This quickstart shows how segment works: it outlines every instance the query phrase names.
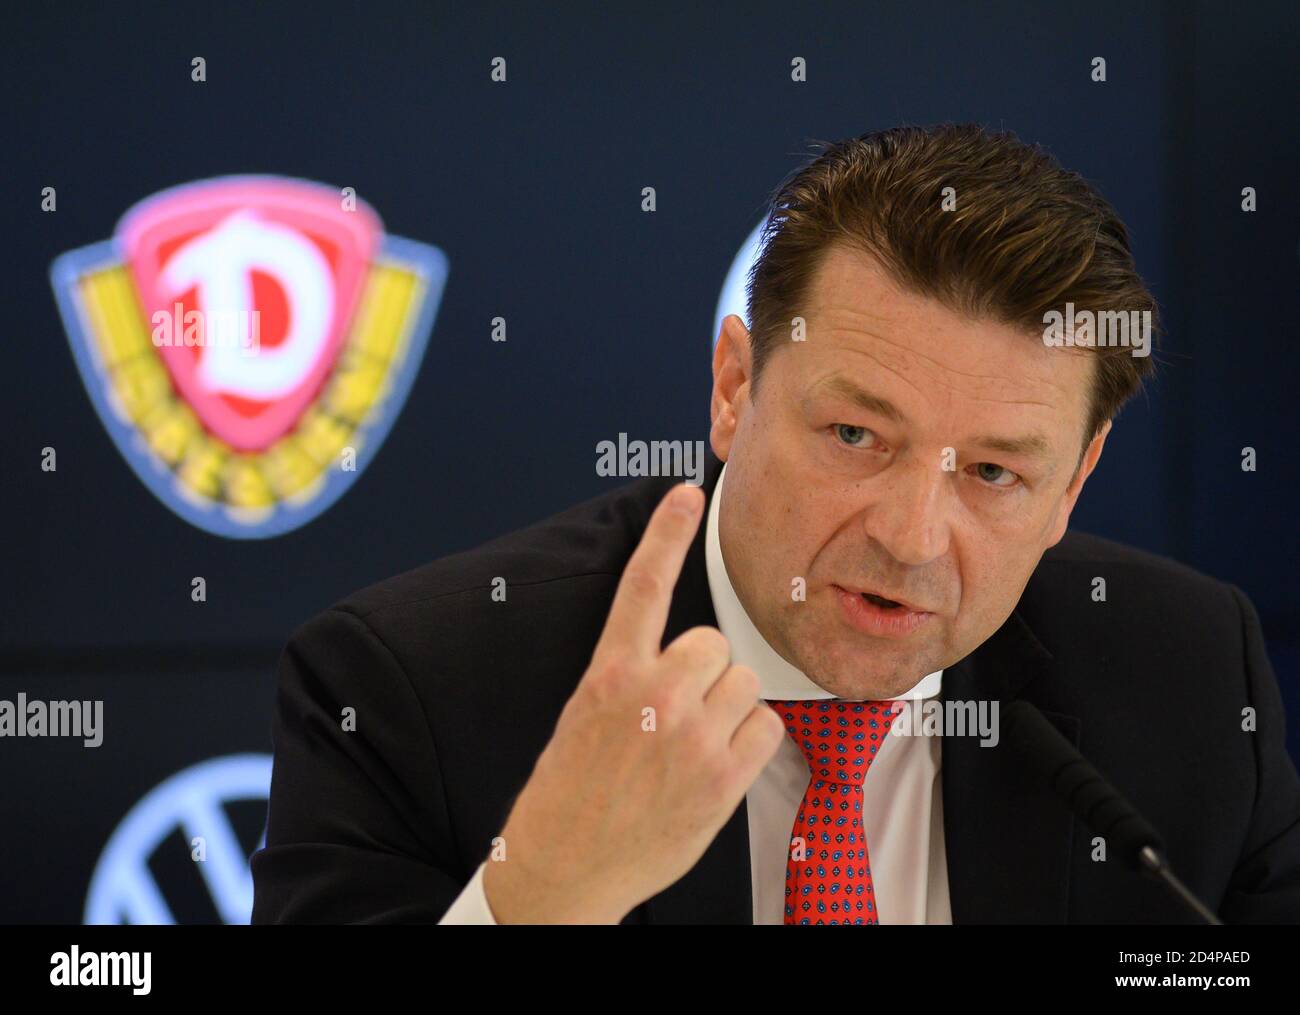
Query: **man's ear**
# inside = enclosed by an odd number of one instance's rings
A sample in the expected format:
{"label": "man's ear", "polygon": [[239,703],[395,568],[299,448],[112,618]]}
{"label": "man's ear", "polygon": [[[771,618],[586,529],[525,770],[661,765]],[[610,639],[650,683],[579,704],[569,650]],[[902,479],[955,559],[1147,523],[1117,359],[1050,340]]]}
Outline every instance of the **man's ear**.
{"label": "man's ear", "polygon": [[751,383],[751,355],[750,334],[741,318],[734,314],[724,317],[713,357],[713,387],[711,401],[711,423],[710,442],[715,454],[722,462],[728,459],[739,422],[739,416],[747,408]]}
{"label": "man's ear", "polygon": [[1067,529],[1070,516],[1085,483],[1095,468],[1100,458],[1107,437],[1113,424],[1108,420],[1099,429],[1086,449],[1075,475],[1064,493],[1058,512],[1058,516],[1052,537],[1048,543],[1048,547],[1055,546],[1063,537]]}

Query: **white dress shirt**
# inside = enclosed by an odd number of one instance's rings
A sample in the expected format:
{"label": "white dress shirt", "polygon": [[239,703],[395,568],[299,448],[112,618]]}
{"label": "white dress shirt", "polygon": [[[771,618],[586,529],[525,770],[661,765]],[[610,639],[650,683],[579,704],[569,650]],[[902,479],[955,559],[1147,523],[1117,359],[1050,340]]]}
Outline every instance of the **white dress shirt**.
{"label": "white dress shirt", "polygon": [[[942,811],[941,736],[889,736],[879,751],[863,782],[863,816],[880,924],[951,924]],[[786,867],[794,821],[811,777],[808,761],[789,735],[746,793],[754,924],[782,924]],[[752,668],[759,678],[762,697],[767,700],[811,700],[834,698],[779,655],[761,636],[738,600],[724,564],[718,532],[718,517],[726,469],[724,465],[709,507],[706,536],[706,563],[710,591],[720,631],[730,642],[732,663]],[[482,885],[485,861],[441,920],[441,924],[494,924]],[[940,695],[942,673],[931,673],[899,698],[926,699]]]}

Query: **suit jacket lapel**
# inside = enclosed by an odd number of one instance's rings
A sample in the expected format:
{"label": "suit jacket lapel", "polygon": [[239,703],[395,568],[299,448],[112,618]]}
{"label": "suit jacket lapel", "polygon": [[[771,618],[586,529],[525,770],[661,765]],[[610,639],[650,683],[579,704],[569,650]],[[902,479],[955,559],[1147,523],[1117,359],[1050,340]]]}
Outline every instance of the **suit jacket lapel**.
{"label": "suit jacket lapel", "polygon": [[[644,904],[645,916],[649,923],[698,923],[713,924],[752,923],[752,900],[747,809],[743,797],[740,805],[715,838],[699,861],[684,877]],[[671,606],[664,637],[665,645],[693,626],[717,624],[708,582],[705,554],[707,505],[696,537],[687,555]],[[723,464],[710,453],[702,486],[711,499]]]}
{"label": "suit jacket lapel", "polygon": [[[978,736],[947,736],[942,745],[943,808],[951,910],[954,923],[1065,923],[1068,915],[1069,869],[1074,823],[1071,814],[1027,772],[1007,745],[981,746]],[[1051,656],[1016,612],[1005,624],[973,653],[944,673],[942,694],[945,701],[997,701],[1000,708],[1019,697],[1033,701],[1037,680],[1039,692],[1049,685],[1057,669]],[[1070,741],[1078,745],[1080,725],[1076,717],[1043,710]]]}

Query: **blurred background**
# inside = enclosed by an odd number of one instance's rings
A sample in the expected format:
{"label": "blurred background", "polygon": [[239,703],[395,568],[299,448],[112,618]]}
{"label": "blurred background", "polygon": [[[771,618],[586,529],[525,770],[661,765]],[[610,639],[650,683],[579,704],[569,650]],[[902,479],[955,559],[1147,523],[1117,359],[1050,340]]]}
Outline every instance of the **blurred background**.
{"label": "blurred background", "polygon": [[[809,156],[809,144],[899,124],[973,120],[1041,144],[1097,185],[1129,225],[1139,268],[1160,300],[1167,328],[1156,383],[1124,411],[1073,525],[1172,557],[1244,589],[1259,610],[1292,722],[1300,715],[1300,584],[1297,580],[1297,178],[1300,174],[1298,19],[1294,3],[837,3],[470,5],[366,3],[273,5],[43,5],[9,16],[3,47],[5,182],[4,321],[0,699],[102,699],[104,741],[0,738],[0,922],[241,922],[252,901],[245,860],[263,833],[277,654],[296,625],[354,589],[535,520],[623,481],[595,474],[595,444],[606,439],[707,439],[710,350],[719,313],[732,311],[723,284],[762,215],[770,188]],[[152,491],[146,462],[101,414],[102,385],[62,319],[49,267],[63,253],[113,241],[122,214],[149,195],[196,180],[265,173],[349,188],[381,217],[388,235],[435,248],[445,257],[446,283],[427,285],[384,405],[385,423],[358,445],[357,471],[266,539],[216,534]],[[204,840],[208,863],[190,863],[195,836]],[[1242,211],[1244,187],[1255,188],[1257,211]],[[507,341],[492,341],[494,317],[506,320]],[[1256,449],[1256,471],[1241,469],[1244,447]],[[803,57],[807,81],[792,81],[792,60]],[[655,188],[656,210],[642,211],[644,187]]]}

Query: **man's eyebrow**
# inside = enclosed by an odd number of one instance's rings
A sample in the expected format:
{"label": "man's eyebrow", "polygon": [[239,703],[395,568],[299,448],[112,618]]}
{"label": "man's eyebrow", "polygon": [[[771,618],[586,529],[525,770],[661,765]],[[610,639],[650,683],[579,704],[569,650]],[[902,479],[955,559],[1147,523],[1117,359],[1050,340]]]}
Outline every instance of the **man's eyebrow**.
{"label": "man's eyebrow", "polygon": [[1036,433],[1024,437],[1014,438],[983,436],[973,439],[970,443],[975,446],[1011,455],[1045,458],[1050,456],[1051,448],[1046,438]]}
{"label": "man's eyebrow", "polygon": [[835,376],[821,386],[830,392],[855,403],[862,408],[875,413],[890,421],[901,425],[907,422],[906,417],[888,400],[865,391],[843,376]]}
{"label": "man's eyebrow", "polygon": [[[834,376],[821,385],[824,390],[853,402],[864,409],[875,413],[892,422],[902,425],[908,423],[904,414],[888,400],[869,393],[844,376]],[[1051,454],[1051,446],[1045,437],[1037,432],[1021,437],[980,436],[970,441],[970,445],[1009,455],[1049,458]]]}

